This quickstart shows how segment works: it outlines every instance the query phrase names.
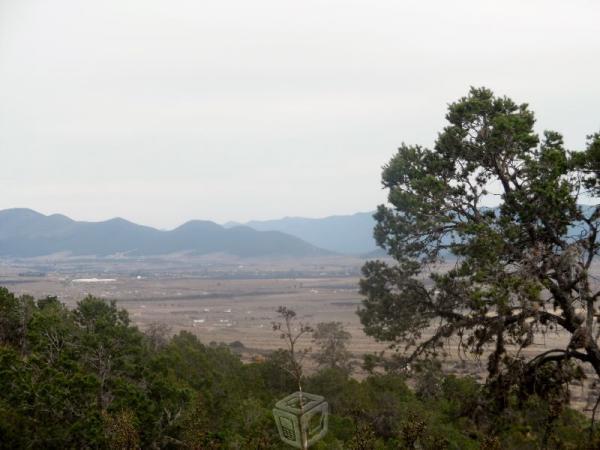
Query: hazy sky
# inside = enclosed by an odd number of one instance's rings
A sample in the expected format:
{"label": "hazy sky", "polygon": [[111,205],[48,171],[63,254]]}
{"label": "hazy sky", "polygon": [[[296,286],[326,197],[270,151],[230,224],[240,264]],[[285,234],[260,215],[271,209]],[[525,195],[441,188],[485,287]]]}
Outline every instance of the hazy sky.
{"label": "hazy sky", "polygon": [[314,217],[371,210],[385,198],[379,182],[380,170],[401,142],[431,145],[443,123],[446,104],[467,93],[469,85],[484,85],[519,102],[528,102],[537,113],[539,129],[553,128],[564,133],[568,146],[581,149],[587,134],[600,129],[600,2],[593,0],[488,1],[216,0],[0,0],[0,208],[29,207],[45,213],[61,212],[77,219],[96,220],[119,216],[158,227],[172,227],[194,217],[219,221],[273,218],[289,215]]}

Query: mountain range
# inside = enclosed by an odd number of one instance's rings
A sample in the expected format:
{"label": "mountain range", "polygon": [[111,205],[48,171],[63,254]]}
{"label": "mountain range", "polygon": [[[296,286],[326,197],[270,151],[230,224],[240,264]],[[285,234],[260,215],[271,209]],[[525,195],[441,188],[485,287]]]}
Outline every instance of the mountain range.
{"label": "mountain range", "polygon": [[297,237],[278,231],[259,231],[247,226],[224,227],[213,222],[196,220],[188,222],[170,231],[164,231],[136,224],[120,218],[99,222],[75,221],[61,214],[45,215],[29,209],[9,209],[0,211],[0,256],[9,257],[32,257],[64,253],[75,256],[91,255],[104,256],[123,254],[130,256],[140,256],[161,255],[184,252],[200,255],[215,253],[223,253],[245,257],[285,256],[300,257],[326,255],[331,253]]}
{"label": "mountain range", "polygon": [[[375,223],[372,212],[360,212],[350,215],[339,215],[316,219],[312,218],[290,217],[276,220],[256,221],[247,222],[243,224],[259,231],[278,231],[295,236],[313,245],[336,253],[361,255],[375,252],[378,248],[373,237],[373,230]],[[225,223],[225,227],[232,227],[242,225],[235,222]]]}
{"label": "mountain range", "polygon": [[[372,212],[361,212],[350,215],[341,215],[317,218],[288,217],[276,220],[252,221],[244,223],[229,222],[223,225],[204,220],[192,220],[172,230],[162,230],[133,223],[121,218],[116,218],[100,222],[75,221],[61,214],[45,215],[30,209],[16,208],[0,210],[0,257],[34,257],[61,253],[77,256],[101,256],[120,255],[136,257],[186,253],[201,255],[220,253],[243,257],[311,257],[338,254],[372,257],[384,256],[385,252],[376,246],[373,236],[374,221]],[[585,231],[582,224],[577,223],[569,227],[568,235],[577,236]],[[588,205],[581,205],[585,214],[589,215],[595,207]]]}

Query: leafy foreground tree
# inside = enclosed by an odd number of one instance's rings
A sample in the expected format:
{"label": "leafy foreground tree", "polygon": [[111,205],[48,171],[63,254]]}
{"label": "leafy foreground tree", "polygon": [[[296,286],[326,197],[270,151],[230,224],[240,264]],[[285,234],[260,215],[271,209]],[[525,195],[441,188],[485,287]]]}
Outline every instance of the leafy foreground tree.
{"label": "leafy foreground tree", "polygon": [[[363,268],[361,291],[367,297],[359,314],[367,335],[409,349],[407,361],[445,354],[449,338],[462,352],[481,356],[488,350],[488,387],[499,409],[509,406],[510,396],[517,391],[521,400],[535,394],[562,404],[568,400],[568,382],[583,376],[580,366],[587,365],[600,377],[599,287],[592,273],[599,247],[600,206],[596,200],[600,190],[600,134],[590,135],[586,151],[568,151],[559,132],[546,131],[541,138],[534,132],[534,114],[527,106],[493,94],[489,89],[471,89],[469,95],[448,106],[447,125],[438,136],[433,149],[403,144],[383,170],[382,183],[388,191],[388,204],[377,207],[375,239],[397,262],[369,261]],[[565,345],[535,353],[522,351],[540,341],[539,335],[550,332],[565,335]],[[499,207],[484,207],[484,201],[496,201]],[[435,265],[446,259],[451,269]]]}

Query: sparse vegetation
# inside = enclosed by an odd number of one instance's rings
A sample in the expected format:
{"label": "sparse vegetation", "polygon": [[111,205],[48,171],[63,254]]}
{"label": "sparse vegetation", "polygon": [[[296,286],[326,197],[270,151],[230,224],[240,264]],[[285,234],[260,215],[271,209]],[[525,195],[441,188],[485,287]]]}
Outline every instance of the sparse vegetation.
{"label": "sparse vegetation", "polygon": [[333,369],[337,369],[350,372],[351,368],[350,363],[351,355],[347,347],[352,335],[345,330],[342,322],[326,322],[324,323],[318,323],[312,335],[315,343],[318,347],[318,351],[315,355],[315,359],[320,367],[325,367]]}

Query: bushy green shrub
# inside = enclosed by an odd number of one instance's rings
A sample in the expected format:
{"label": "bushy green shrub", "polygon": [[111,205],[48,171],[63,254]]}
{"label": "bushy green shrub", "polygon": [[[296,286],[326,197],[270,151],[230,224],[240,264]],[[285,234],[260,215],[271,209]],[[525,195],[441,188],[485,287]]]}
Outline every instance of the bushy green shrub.
{"label": "bushy green shrub", "polygon": [[[296,389],[294,381],[282,367],[282,353],[274,352],[262,362],[243,364],[227,345],[205,345],[190,332],[181,332],[159,345],[152,345],[151,338],[131,325],[126,312],[117,308],[115,304],[88,296],[71,311],[51,297],[35,302],[29,297],[18,297],[0,289],[1,332],[5,333],[0,344],[0,448],[62,449],[66,448],[283,449],[271,413],[275,402]],[[305,378],[303,384],[307,391],[325,396],[330,405],[329,433],[314,449],[469,449],[524,448],[581,449],[594,448],[587,418],[563,405],[557,413],[552,404],[535,394],[524,400],[511,393],[508,407],[500,413],[490,407],[485,388],[471,378],[444,375],[435,364],[426,365],[432,372],[421,371],[410,389],[406,376],[395,373],[373,374],[361,381],[349,376],[346,369],[326,368]]]}

